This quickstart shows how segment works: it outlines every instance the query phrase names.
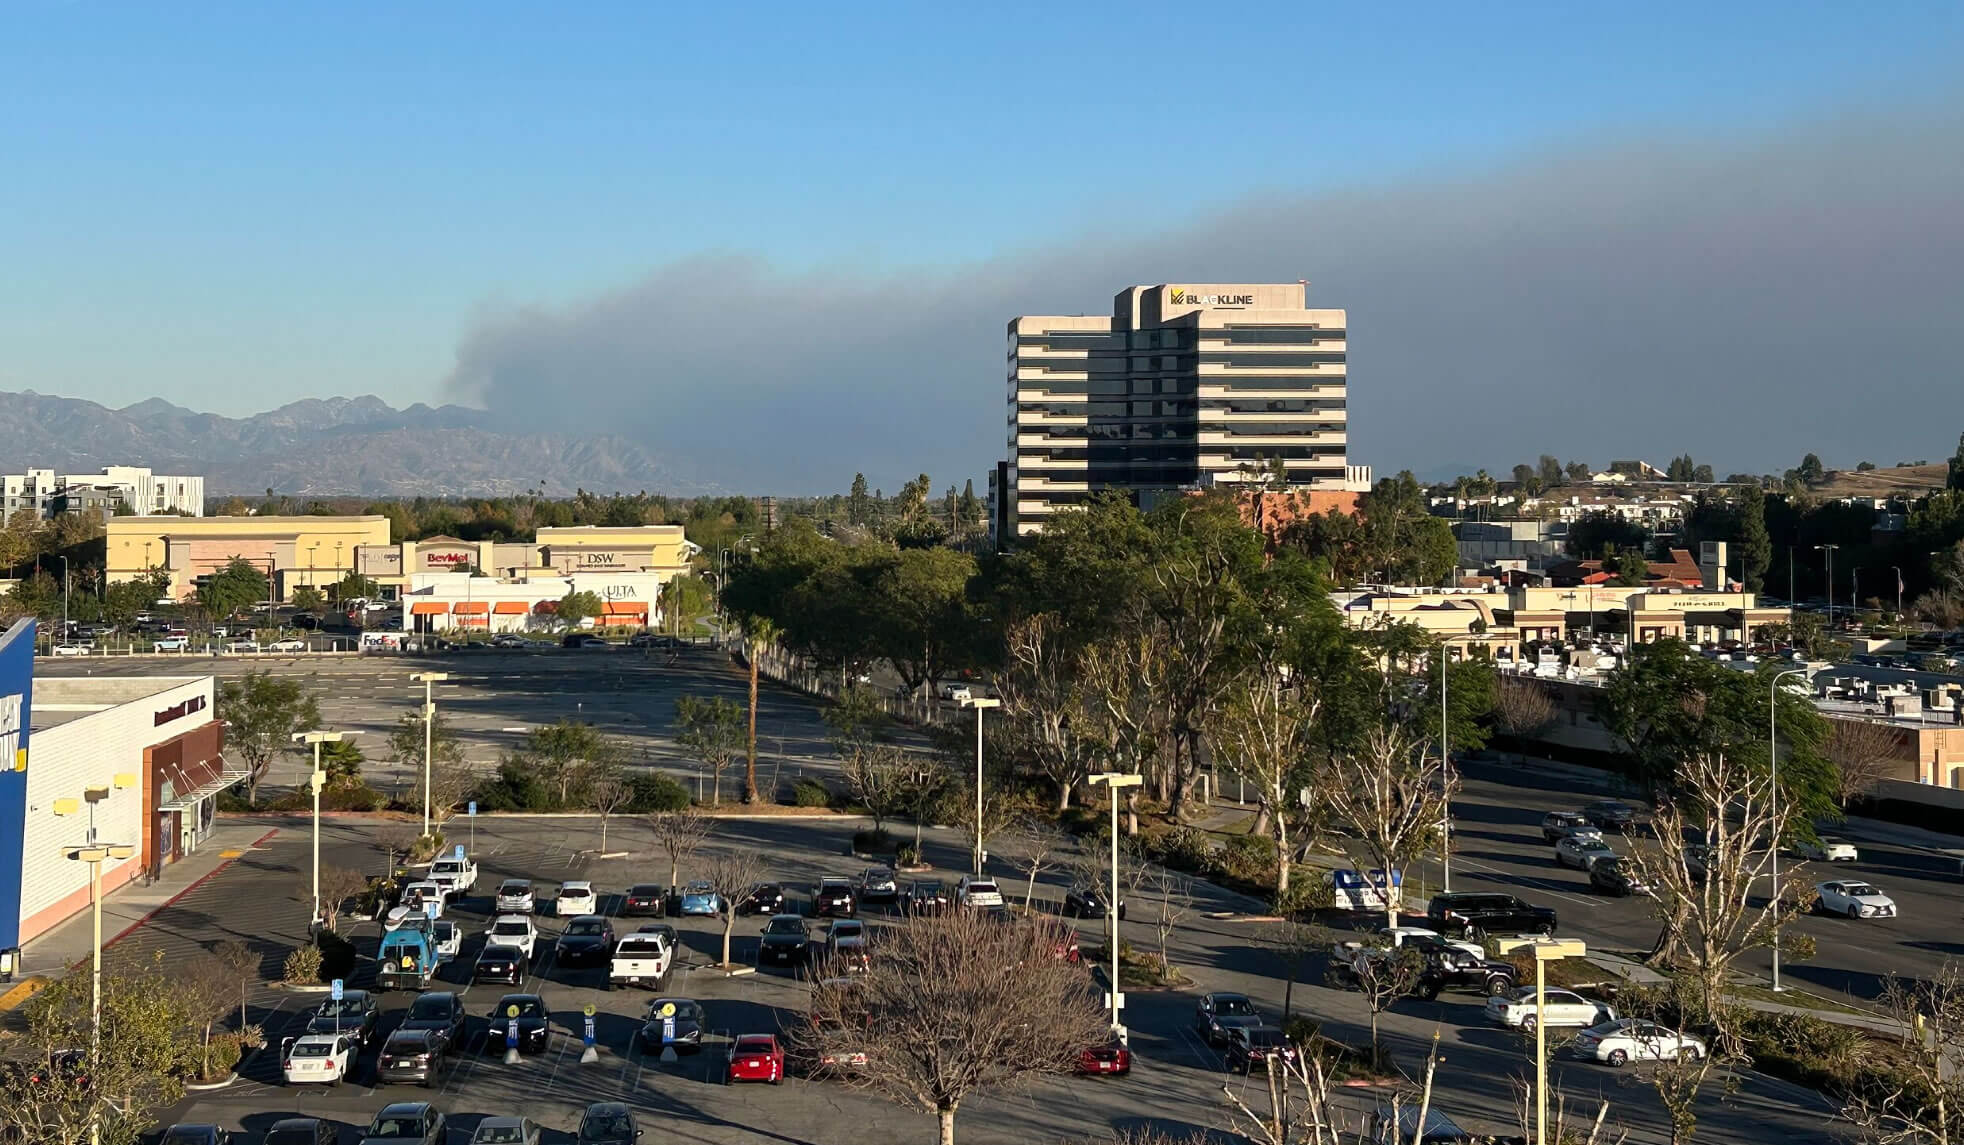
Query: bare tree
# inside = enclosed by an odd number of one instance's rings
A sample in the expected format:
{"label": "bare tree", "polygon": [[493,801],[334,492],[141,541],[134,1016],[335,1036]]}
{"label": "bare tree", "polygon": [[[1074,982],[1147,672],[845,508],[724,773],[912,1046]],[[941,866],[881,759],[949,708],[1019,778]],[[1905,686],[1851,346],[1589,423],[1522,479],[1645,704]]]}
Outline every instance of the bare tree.
{"label": "bare tree", "polygon": [[682,864],[699,848],[714,826],[714,820],[691,807],[678,810],[657,812],[647,815],[647,822],[654,836],[656,845],[669,859],[671,866],[668,885],[672,888],[679,886],[679,871]]}
{"label": "bare tree", "polygon": [[[1353,1134],[1348,1127],[1352,1120],[1334,1099],[1342,1091],[1331,1074],[1331,1062],[1319,1044],[1300,1047],[1293,1061],[1272,1054],[1266,1061],[1265,1085],[1251,1096],[1225,1083],[1221,1090],[1235,1128],[1260,1145],[1341,1145],[1365,1139],[1365,1134]],[[1382,1123],[1365,1127],[1370,1141],[1379,1145],[1419,1145],[1422,1131],[1404,1134],[1405,1112],[1416,1110],[1412,1125],[1422,1127],[1427,1119],[1440,1055],[1436,1052],[1436,1041],[1416,1086],[1391,1090],[1379,1109]]]}
{"label": "bare tree", "polygon": [[1947,960],[1938,973],[1929,979],[1890,978],[1881,999],[1900,1029],[1901,1057],[1908,1066],[1910,1082],[1880,1095],[1862,1094],[1851,1099],[1842,1112],[1865,1145],[1946,1145],[1964,1138],[1964,1079],[1958,1078],[1955,1058],[1958,1046],[1964,1045],[1964,975],[1955,961]]}
{"label": "bare tree", "polygon": [[1270,834],[1276,844],[1278,862],[1275,889],[1278,902],[1289,890],[1291,848],[1288,827],[1300,792],[1306,790],[1308,738],[1321,710],[1321,696],[1290,685],[1278,662],[1258,666],[1217,709],[1209,724],[1218,757],[1227,761],[1254,786],[1260,810],[1254,832]]}
{"label": "bare tree", "polygon": [[1531,738],[1554,722],[1557,715],[1555,704],[1546,690],[1535,680],[1509,675],[1501,675],[1496,678],[1492,712],[1496,727],[1505,734],[1517,738]]}
{"label": "bare tree", "polygon": [[1161,979],[1172,979],[1173,973],[1168,954],[1169,936],[1191,912],[1193,906],[1192,881],[1188,877],[1163,867],[1154,867],[1147,878],[1144,888],[1146,893],[1142,903],[1156,936]]}
{"label": "bare tree", "polygon": [[876,830],[883,830],[886,819],[902,811],[908,806],[917,766],[898,745],[879,742],[863,742],[840,752],[840,769],[850,794],[873,818]]}
{"label": "bare tree", "polygon": [[[1618,1145],[1628,1139],[1627,1130],[1606,1124],[1610,1106],[1606,1100],[1598,1100],[1594,1116],[1585,1118],[1579,1113],[1571,1119],[1569,1096],[1551,1085],[1549,1097],[1550,1122],[1546,1129],[1546,1139],[1563,1145]],[[1533,1111],[1536,1107],[1532,1084],[1518,1078],[1515,1083],[1515,1106],[1522,1139],[1530,1139],[1533,1134]]]}
{"label": "bare tree", "polygon": [[1335,820],[1346,827],[1374,865],[1385,872],[1384,900],[1388,926],[1397,926],[1401,888],[1392,873],[1401,871],[1437,840],[1448,812],[1448,783],[1442,760],[1428,755],[1425,742],[1395,724],[1372,730],[1358,747],[1332,754],[1320,785]]}
{"label": "bare tree", "polygon": [[[1139,773],[1160,790],[1171,790],[1161,759],[1170,740],[1164,708],[1154,702],[1164,686],[1167,669],[1166,651],[1150,633],[1128,631],[1084,647],[1079,660],[1085,735],[1096,739],[1101,755],[1119,770]],[[1126,807],[1122,822],[1126,835],[1138,834],[1137,802],[1141,787],[1125,787]]]}
{"label": "bare tree", "polygon": [[[331,931],[336,930],[339,914],[347,902],[368,888],[368,877],[355,869],[330,865],[321,868],[319,881],[321,918],[324,926]],[[311,894],[311,880],[309,880],[309,894]]]}
{"label": "bare tree", "polygon": [[813,988],[811,1011],[833,1020],[809,1021],[791,1029],[790,1042],[804,1057],[818,1061],[864,1052],[870,1068],[839,1072],[842,1083],[938,1117],[940,1145],[953,1145],[957,1112],[970,1096],[1051,1075],[1070,1074],[1083,1048],[1109,1038],[1108,1020],[1081,969],[1055,957],[1054,938],[1038,926],[1003,926],[970,911],[920,918],[886,932],[872,948],[867,971],[848,981],[823,981]]}
{"label": "bare tree", "polygon": [[1379,1030],[1379,1017],[1398,1000],[1416,993],[1426,966],[1425,958],[1414,946],[1391,946],[1388,940],[1374,938],[1334,957],[1329,967],[1330,984],[1354,988],[1360,993],[1371,1016],[1373,1058],[1382,1058]]}
{"label": "bare tree", "polygon": [[247,994],[250,987],[259,977],[260,957],[242,942],[234,939],[225,939],[215,944],[211,950],[212,956],[225,971],[238,992],[239,1012],[238,1029],[243,1032],[247,1026]]}
{"label": "bare tree", "polygon": [[1896,728],[1877,721],[1836,717],[1829,720],[1829,732],[1822,746],[1823,753],[1836,767],[1839,778],[1838,800],[1844,806],[1854,799],[1869,794],[1880,781],[1896,777],[1898,770],[1907,766],[1914,754]]}
{"label": "bare tree", "polygon": [[702,877],[716,895],[723,928],[721,965],[726,971],[732,967],[731,948],[737,905],[750,888],[762,880],[767,868],[761,854],[749,847],[715,851],[703,868]]}
{"label": "bare tree", "polygon": [[588,804],[599,816],[601,829],[600,852],[606,854],[610,819],[633,799],[633,789],[620,775],[606,775],[589,784],[586,795]]}
{"label": "bare tree", "polygon": [[405,860],[413,852],[419,835],[417,830],[404,824],[386,826],[376,832],[374,837],[375,845],[384,853],[387,878],[394,880],[399,859]]}
{"label": "bare tree", "polygon": [[1012,853],[1009,859],[1015,868],[1027,878],[1025,909],[1033,904],[1036,882],[1041,872],[1063,856],[1070,848],[1070,838],[1049,822],[1032,816],[1026,816],[1018,820],[1011,834]]}

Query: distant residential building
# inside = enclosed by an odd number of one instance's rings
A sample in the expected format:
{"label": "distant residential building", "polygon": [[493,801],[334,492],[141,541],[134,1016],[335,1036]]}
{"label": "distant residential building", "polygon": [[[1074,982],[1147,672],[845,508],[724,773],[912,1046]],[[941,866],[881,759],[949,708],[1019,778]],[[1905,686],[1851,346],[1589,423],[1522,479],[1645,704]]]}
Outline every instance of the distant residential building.
{"label": "distant residential building", "polygon": [[105,497],[126,507],[127,512],[137,515],[177,514],[202,517],[204,510],[204,477],[155,474],[146,467],[110,466],[96,474],[57,474],[53,469],[29,469],[24,473],[0,477],[0,508],[8,518],[24,508],[46,517],[66,512],[98,511]]}
{"label": "distant residential building", "polygon": [[1122,492],[1143,508],[1192,488],[1251,480],[1280,481],[1293,488],[1345,490],[1356,476],[1347,463],[1347,316],[1342,309],[1308,309],[1305,283],[1282,284],[1133,286],[1117,294],[1110,315],[1022,316],[1008,322],[1007,383],[1008,460],[994,484],[996,532],[1001,540],[1036,531],[1053,515],[1105,491]]}

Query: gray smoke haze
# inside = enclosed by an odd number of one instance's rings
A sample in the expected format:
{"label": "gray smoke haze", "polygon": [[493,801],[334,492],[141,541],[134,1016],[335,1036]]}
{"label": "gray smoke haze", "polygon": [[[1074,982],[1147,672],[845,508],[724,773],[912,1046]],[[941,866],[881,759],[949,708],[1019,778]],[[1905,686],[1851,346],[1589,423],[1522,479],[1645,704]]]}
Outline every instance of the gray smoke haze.
{"label": "gray smoke haze", "polygon": [[1784,470],[1812,449],[1832,466],[1948,456],[1964,423],[1964,117],[1953,107],[1808,124],[1755,138],[1631,140],[1568,148],[1496,170],[1356,192],[1263,199],[1155,234],[1082,237],[969,265],[912,270],[845,265],[788,274],[755,257],[712,253],[662,266],[625,288],[565,310],[488,311],[460,344],[451,389],[540,429],[604,428],[641,440],[683,469],[738,491],[791,493],[842,490],[856,470],[888,490],[924,470],[941,485],[982,474],[1005,449],[1004,323],[1018,313],[1106,313],[1113,294],[1130,283],[1310,280],[1310,305],[1349,309],[1352,461],[1439,477],[1483,466],[1497,474],[1544,451],[1593,461],[1690,453],[1725,472]]}

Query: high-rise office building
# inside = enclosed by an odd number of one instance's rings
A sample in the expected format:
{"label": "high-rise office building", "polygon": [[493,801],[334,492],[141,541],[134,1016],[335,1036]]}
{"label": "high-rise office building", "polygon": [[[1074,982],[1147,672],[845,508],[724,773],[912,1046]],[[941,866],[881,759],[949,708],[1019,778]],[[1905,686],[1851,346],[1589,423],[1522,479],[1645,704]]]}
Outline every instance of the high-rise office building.
{"label": "high-rise office building", "polygon": [[1144,508],[1182,490],[1248,480],[1273,481],[1277,465],[1292,488],[1345,489],[1369,478],[1347,466],[1346,313],[1340,309],[1307,309],[1305,283],[1134,286],[1116,295],[1112,316],[1019,316],[1008,323],[1008,459],[992,483],[999,538],[1034,532],[1054,513],[1106,490],[1122,490]]}

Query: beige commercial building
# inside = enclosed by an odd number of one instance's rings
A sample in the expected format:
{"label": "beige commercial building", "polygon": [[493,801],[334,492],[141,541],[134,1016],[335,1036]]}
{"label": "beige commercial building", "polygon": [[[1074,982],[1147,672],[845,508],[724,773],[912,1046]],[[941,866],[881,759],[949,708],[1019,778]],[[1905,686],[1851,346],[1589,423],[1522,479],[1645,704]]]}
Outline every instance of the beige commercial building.
{"label": "beige commercial building", "polygon": [[105,524],[107,574],[112,583],[135,579],[149,569],[169,573],[171,597],[190,595],[197,577],[224,569],[233,558],[243,558],[271,576],[276,596],[285,600],[299,584],[331,585],[355,568],[355,551],[363,545],[387,545],[390,531],[388,517],[354,516],[113,517]]}
{"label": "beige commercial building", "polygon": [[1178,490],[1235,481],[1254,466],[1281,463],[1292,487],[1342,490],[1357,479],[1347,466],[1347,318],[1342,309],[1307,309],[1305,283],[1132,286],[1116,295],[1111,316],[1022,316],[1008,323],[1008,459],[993,478],[999,538],[1036,531],[1054,513],[1106,490],[1122,490],[1144,507]]}

